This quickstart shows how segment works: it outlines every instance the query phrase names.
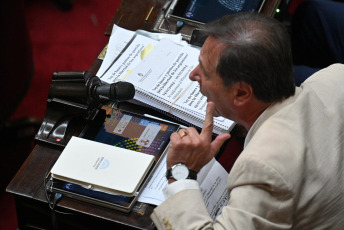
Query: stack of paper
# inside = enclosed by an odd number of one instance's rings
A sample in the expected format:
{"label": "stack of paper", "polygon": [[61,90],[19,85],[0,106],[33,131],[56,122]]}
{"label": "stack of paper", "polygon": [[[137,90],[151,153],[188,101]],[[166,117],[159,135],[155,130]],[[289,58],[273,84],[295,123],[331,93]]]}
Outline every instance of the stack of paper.
{"label": "stack of paper", "polygon": [[[203,124],[205,117],[207,98],[200,93],[199,84],[190,80],[189,77],[190,72],[198,65],[198,59],[200,51],[199,47],[190,46],[182,42],[175,38],[165,37],[161,33],[156,40],[157,34],[153,34],[154,39],[140,31],[135,33],[124,30],[128,38],[132,36],[130,40],[120,52],[112,55],[112,62],[107,60],[107,54],[101,68],[97,75],[103,82],[112,83],[119,81],[125,81],[130,82],[135,86],[136,92],[134,99],[147,105],[201,128]],[[214,118],[214,133],[218,134],[229,131],[234,125],[233,121],[226,119],[222,117]],[[115,31],[122,30],[115,26],[111,36],[108,51],[108,53],[113,45],[112,41],[118,44],[114,37],[122,37]]]}

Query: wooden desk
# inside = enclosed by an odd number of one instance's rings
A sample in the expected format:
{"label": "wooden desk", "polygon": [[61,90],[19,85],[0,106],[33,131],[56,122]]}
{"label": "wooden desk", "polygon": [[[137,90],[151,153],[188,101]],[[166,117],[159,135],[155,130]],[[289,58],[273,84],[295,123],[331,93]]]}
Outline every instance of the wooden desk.
{"label": "wooden desk", "polygon": [[[36,145],[32,152],[12,181],[6,190],[15,195],[15,199],[18,219],[18,227],[21,229],[30,229],[35,226],[33,229],[51,229],[51,211],[48,205],[45,197],[43,180],[46,172],[59,156],[62,151],[52,148]],[[65,197],[58,203],[58,210],[62,210],[69,213],[74,213],[71,215],[61,214],[57,214],[57,218],[59,223],[59,229],[124,229],[155,229],[149,217],[154,207],[150,204],[143,215],[133,212],[128,214],[117,211],[90,205]]]}
{"label": "wooden desk", "polygon": [[[7,188],[7,191],[15,195],[15,199],[16,205],[19,229],[52,229],[51,222],[51,211],[46,200],[44,185],[44,178],[47,171],[60,155],[61,150],[51,147],[37,144]],[[150,215],[154,209],[154,205],[148,205],[143,214],[132,211],[128,214],[113,210],[90,205],[65,197],[58,204],[58,209],[71,214],[57,214],[57,218],[60,229],[68,230],[87,229],[154,229],[154,225],[150,219]],[[152,31],[155,22],[161,13],[161,8],[164,4],[166,0],[123,0],[113,19],[109,25],[105,34],[110,35],[114,22],[121,27],[133,30],[142,29]],[[280,1],[267,0],[264,8],[262,12],[272,16]],[[96,59],[88,71],[95,74],[101,65],[101,61]],[[127,109],[131,107],[127,104],[122,104]]]}

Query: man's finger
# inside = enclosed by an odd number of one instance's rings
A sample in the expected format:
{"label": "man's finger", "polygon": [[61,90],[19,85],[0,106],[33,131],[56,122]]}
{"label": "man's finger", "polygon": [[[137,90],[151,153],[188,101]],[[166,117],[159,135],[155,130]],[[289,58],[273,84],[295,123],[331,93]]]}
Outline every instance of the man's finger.
{"label": "man's finger", "polygon": [[205,119],[201,133],[201,135],[212,135],[213,127],[213,126],[214,108],[214,103],[212,102],[208,102],[206,110],[206,114]]}
{"label": "man's finger", "polygon": [[215,138],[211,144],[211,152],[214,156],[215,155],[224,143],[227,140],[232,136],[228,133],[224,133],[219,135]]}

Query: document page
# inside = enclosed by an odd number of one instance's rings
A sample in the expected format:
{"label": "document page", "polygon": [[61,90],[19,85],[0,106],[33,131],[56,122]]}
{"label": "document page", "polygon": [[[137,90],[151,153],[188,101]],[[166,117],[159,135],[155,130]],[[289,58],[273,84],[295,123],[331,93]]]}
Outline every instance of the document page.
{"label": "document page", "polygon": [[[208,164],[201,169],[197,176],[201,191],[208,211],[211,217],[215,219],[221,212],[222,207],[228,203],[227,178],[228,174],[224,168],[213,158]],[[138,201],[151,204],[158,205],[162,203],[165,200],[162,189],[168,184],[165,176],[166,170],[166,154],[165,157],[158,167],[150,180],[143,191],[139,196]]]}
{"label": "document page", "polygon": [[111,65],[112,63],[132,38],[135,34],[135,32],[133,31],[127,30],[120,27],[114,24],[113,27],[105,57],[100,68],[97,73],[96,76],[101,77]]}
{"label": "document page", "polygon": [[200,186],[207,209],[212,219],[215,219],[221,212],[223,206],[227,205],[229,198],[228,194],[227,185],[228,174],[226,170],[221,166],[219,162],[214,159],[214,163],[203,181]]}
{"label": "document page", "polygon": [[128,30],[120,27],[115,24],[114,23],[113,27],[105,57],[100,68],[95,76],[101,77],[109,68],[121,52],[131,40],[136,33],[151,38],[155,40],[160,40],[164,38],[172,40],[177,43],[182,43],[182,38],[181,34],[154,33],[142,30],[134,31]]}
{"label": "document page", "polygon": [[111,66],[104,75],[100,76],[101,80],[111,84],[112,83],[123,80],[149,53],[153,50],[158,41],[152,39],[141,35],[137,34],[130,43],[130,44],[118,58],[115,62],[113,62]]}
{"label": "document page", "polygon": [[160,41],[148,57],[140,63],[137,66],[125,79],[125,81],[131,82],[146,94],[149,94],[153,97],[157,97],[164,101],[171,107],[175,106],[181,108],[183,112],[187,107],[194,112],[204,114],[207,101],[205,97],[199,92],[199,84],[190,80],[189,77],[190,72],[198,65],[199,49],[193,47],[180,45],[166,39]]}

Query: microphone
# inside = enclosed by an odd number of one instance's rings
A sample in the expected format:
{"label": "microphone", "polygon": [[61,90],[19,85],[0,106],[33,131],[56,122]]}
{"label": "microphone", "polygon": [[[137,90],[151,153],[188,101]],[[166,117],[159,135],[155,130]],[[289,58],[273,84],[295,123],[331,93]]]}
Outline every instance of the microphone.
{"label": "microphone", "polygon": [[87,105],[92,108],[96,107],[101,104],[101,100],[109,100],[113,101],[118,102],[129,100],[133,98],[135,94],[135,90],[134,85],[128,82],[120,82],[109,84],[103,84],[98,77],[93,75],[90,72],[86,71],[81,73],[77,72],[58,72],[54,73],[52,82],[49,91],[49,98],[57,98],[81,104]]}
{"label": "microphone", "polygon": [[134,85],[128,82],[118,82],[109,85],[105,84],[101,85],[95,87],[92,97],[97,97],[101,99],[103,99],[115,101],[119,102],[128,100],[133,99],[133,98],[135,94],[135,90]]}

